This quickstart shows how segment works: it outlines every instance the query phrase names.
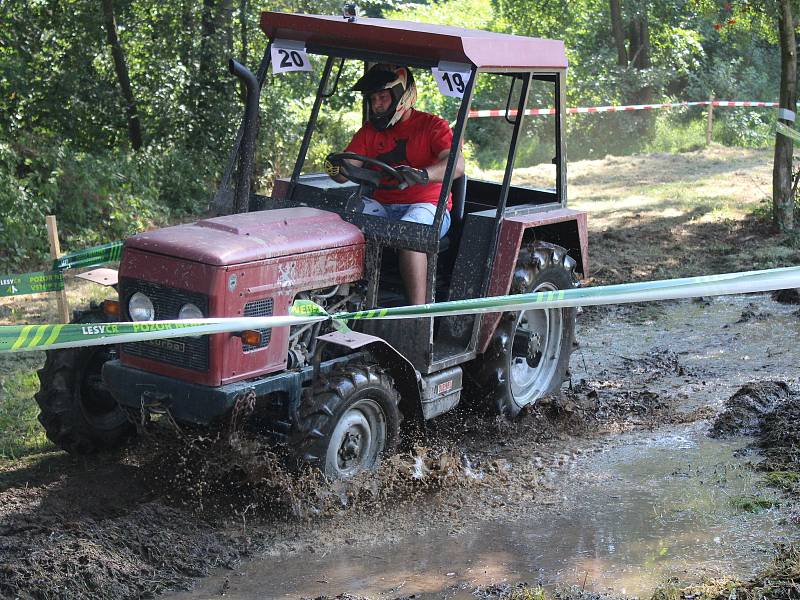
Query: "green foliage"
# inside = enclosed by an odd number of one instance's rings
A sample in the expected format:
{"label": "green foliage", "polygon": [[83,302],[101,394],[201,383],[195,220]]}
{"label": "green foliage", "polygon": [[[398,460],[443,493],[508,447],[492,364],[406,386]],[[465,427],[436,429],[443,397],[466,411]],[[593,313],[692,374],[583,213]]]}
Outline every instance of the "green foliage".
{"label": "green foliage", "polygon": [[57,214],[61,239],[68,240],[64,247],[69,250],[123,238],[133,233],[180,218],[183,214],[201,212],[207,205],[213,180],[217,174],[209,165],[208,157],[200,152],[191,153],[174,149],[163,151],[153,148],[137,154],[114,150],[101,150],[91,154],[66,146],[50,146],[45,139],[29,138],[15,148],[7,144],[0,144],[0,244],[9,251],[0,262],[5,272],[18,265],[33,265],[46,262],[48,246],[44,218],[46,214]]}
{"label": "green foliage", "polygon": [[[241,59],[254,71],[267,43],[258,26],[263,5],[230,3],[208,0],[187,0],[178,4],[123,0],[114,1],[117,30],[144,135],[144,149],[133,154],[128,137],[126,110],[99,6],[88,0],[6,0],[3,6],[8,23],[0,31],[0,239],[2,271],[46,260],[45,214],[57,214],[66,249],[110,239],[202,211],[218,181],[241,118],[243,103],[239,83],[226,71],[228,57]],[[776,34],[777,0],[736,0],[728,4],[710,0],[621,1],[624,26],[646,17],[649,43],[648,66],[618,66],[607,0],[552,0],[535,4],[522,0],[437,0],[405,4],[395,0],[360,1],[364,14],[563,39],[569,58],[567,105],[578,106],[715,98],[774,100],[780,74]],[[645,151],[679,151],[695,147],[703,138],[703,109],[669,113],[642,112],[571,115],[566,120],[568,157],[578,159]],[[263,90],[255,178],[257,190],[268,193],[274,178],[291,174],[323,62],[314,58],[314,75],[268,76]],[[326,153],[345,146],[360,121],[360,96],[348,90],[363,69],[358,61],[347,61],[337,93],[324,105],[305,169],[318,169]],[[770,144],[771,112],[762,110],[722,109],[715,111],[715,142],[754,147]],[[511,130],[502,118],[471,120],[464,150],[482,168],[502,167]],[[553,142],[543,120],[529,119],[519,147],[517,165],[550,161]],[[418,69],[419,107],[454,121],[459,102],[439,94],[429,73]],[[476,87],[472,108],[503,108],[508,95],[508,78],[483,77]],[[340,0],[278,0],[269,10],[340,14]],[[529,106],[552,106],[547,95],[531,92]]]}
{"label": "green foliage", "polygon": [[705,140],[706,130],[705,121],[701,119],[686,119],[687,114],[676,111],[666,111],[656,115],[654,138],[644,146],[644,152],[653,153],[674,153],[695,151],[705,146]]}

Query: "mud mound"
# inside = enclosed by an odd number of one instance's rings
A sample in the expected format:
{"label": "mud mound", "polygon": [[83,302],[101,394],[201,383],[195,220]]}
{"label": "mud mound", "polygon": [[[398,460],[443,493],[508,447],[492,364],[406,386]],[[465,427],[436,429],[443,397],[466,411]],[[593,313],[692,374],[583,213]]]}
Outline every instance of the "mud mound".
{"label": "mud mound", "polygon": [[766,321],[774,316],[769,312],[759,310],[759,306],[755,303],[750,303],[746,309],[742,311],[739,319],[734,324],[741,324],[756,321]]}
{"label": "mud mound", "polygon": [[687,372],[676,353],[667,349],[657,348],[640,357],[632,358],[621,356],[622,362],[622,367],[617,369],[643,383],[649,383],[657,379],[672,375],[686,376]]}
{"label": "mud mound", "polygon": [[206,575],[211,567],[233,565],[244,552],[233,548],[242,545],[222,535],[207,533],[203,524],[180,511],[152,503],[143,505],[124,517],[102,520],[86,519],[63,522],[59,515],[38,514],[29,518],[11,518],[0,527],[0,597],[66,598],[105,598],[114,599],[137,598],[177,587],[187,587],[192,578]]}
{"label": "mud mound", "polygon": [[795,471],[800,468],[800,395],[793,394],[764,417],[761,425],[758,444],[763,450],[767,458],[764,467],[773,470],[790,470]]}
{"label": "mud mound", "polygon": [[792,289],[777,290],[771,293],[772,299],[780,303],[797,305],[800,304],[800,288],[790,288]]}
{"label": "mud mound", "polygon": [[726,402],[724,410],[717,417],[712,427],[711,437],[723,437],[735,435],[752,435],[758,433],[762,418],[776,407],[776,405],[789,397],[790,391],[786,383],[779,381],[764,381],[749,383],[741,388]]}
{"label": "mud mound", "polygon": [[590,431],[606,429],[612,425],[619,427],[653,424],[660,419],[668,412],[669,404],[658,394],[652,391],[624,386],[620,381],[587,381],[583,380],[571,389],[565,391],[560,399],[553,402],[554,417],[561,420],[570,433],[578,434]]}

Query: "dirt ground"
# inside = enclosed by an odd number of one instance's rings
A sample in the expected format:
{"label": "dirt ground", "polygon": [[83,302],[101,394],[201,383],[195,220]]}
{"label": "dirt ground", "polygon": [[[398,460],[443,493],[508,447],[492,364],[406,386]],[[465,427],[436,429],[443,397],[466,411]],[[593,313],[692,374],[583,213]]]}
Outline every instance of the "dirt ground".
{"label": "dirt ground", "polygon": [[[249,597],[233,575],[257,561],[295,561],[301,565],[344,548],[355,555],[368,555],[375,544],[402,543],[405,537],[442,529],[457,537],[479,522],[513,522],[560,503],[589,479],[588,457],[605,452],[619,435],[684,429],[724,436],[755,435],[748,451],[780,493],[794,499],[797,490],[800,407],[797,338],[800,328],[799,307],[761,295],[584,309],[578,318],[580,349],[572,358],[572,381],[562,398],[541,403],[513,422],[486,418],[464,411],[433,421],[429,437],[383,464],[379,472],[345,483],[327,484],[312,474],[288,475],[270,450],[244,431],[192,432],[157,423],[130,448],[116,454],[80,458],[53,451],[0,463],[0,596],[28,598],[140,598],[200,585],[199,597]],[[700,152],[572,163],[568,188],[573,207],[589,211],[591,285],[800,264],[800,252],[753,215],[770,189],[770,153],[714,147]],[[54,310],[48,298],[34,297],[23,302],[0,299],[0,323],[47,322]],[[498,583],[495,588],[481,584],[466,590],[474,597],[525,597],[514,584]],[[283,597],[286,591],[261,586],[260,597]],[[14,358],[5,357],[0,368],[14,369]],[[80,289],[79,295],[101,295],[102,291]],[[330,596],[359,590],[331,590]],[[537,181],[533,169],[524,176]]]}

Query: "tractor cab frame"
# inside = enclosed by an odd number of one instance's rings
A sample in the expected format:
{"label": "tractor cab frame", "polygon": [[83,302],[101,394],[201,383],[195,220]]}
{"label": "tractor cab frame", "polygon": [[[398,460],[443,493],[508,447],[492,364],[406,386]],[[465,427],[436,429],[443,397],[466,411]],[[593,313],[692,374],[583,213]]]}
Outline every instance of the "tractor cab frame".
{"label": "tractor cab frame", "polygon": [[[248,193],[253,143],[239,145],[239,170],[235,196],[239,211],[308,206],[336,212],[362,230],[366,239],[367,308],[403,303],[402,288],[384,256],[402,248],[426,253],[428,263],[426,301],[456,300],[509,293],[515,263],[524,237],[542,239],[561,245],[578,263],[578,272],[586,273],[587,246],[585,214],[567,209],[566,154],[564,144],[565,85],[567,62],[563,42],[403,21],[263,12],[260,26],[270,41],[254,79],[260,90],[270,68],[272,44],[296,44],[308,53],[325,57],[317,92],[291,176],[276,181],[271,197]],[[337,90],[345,60],[404,65],[416,70],[456,66],[469,72],[453,128],[453,140],[433,225],[393,221],[356,211],[355,186],[336,184],[325,173],[302,173],[322,107]],[[485,351],[500,315],[423,317],[412,322],[376,321],[362,325],[364,331],[388,341],[422,373],[431,373],[468,361]],[[463,144],[477,78],[487,73],[507,79],[508,95],[503,117],[512,129],[502,183],[453,176],[458,152]],[[512,185],[512,176],[532,82],[545,82],[551,86],[554,130],[553,164],[556,172],[553,188],[541,189]],[[451,193],[453,200],[449,233],[440,241],[438,234]],[[242,128],[244,139],[254,139],[255,116],[246,113]],[[229,186],[232,160],[217,198],[231,197]],[[365,101],[364,117],[369,109]]]}

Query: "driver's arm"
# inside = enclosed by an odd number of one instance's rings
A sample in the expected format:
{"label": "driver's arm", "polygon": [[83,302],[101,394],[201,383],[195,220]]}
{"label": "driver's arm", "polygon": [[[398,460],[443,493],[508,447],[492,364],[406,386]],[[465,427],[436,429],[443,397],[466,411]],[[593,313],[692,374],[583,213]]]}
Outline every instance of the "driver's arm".
{"label": "driver's arm", "polygon": [[[429,177],[429,181],[441,182],[444,176],[450,151],[449,148],[441,151],[437,158],[437,162],[426,168]],[[463,157],[459,149],[453,179],[457,178],[464,174],[465,165]]]}

